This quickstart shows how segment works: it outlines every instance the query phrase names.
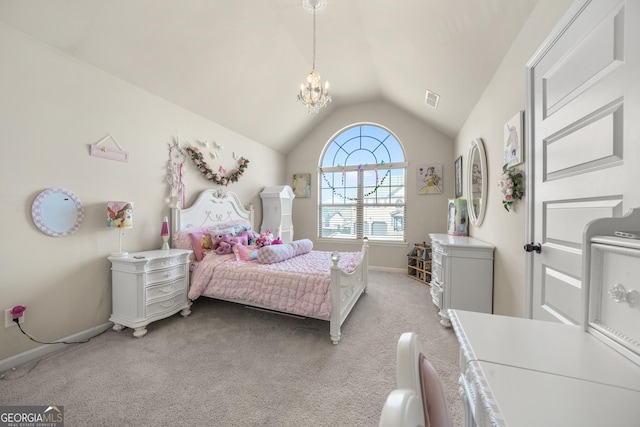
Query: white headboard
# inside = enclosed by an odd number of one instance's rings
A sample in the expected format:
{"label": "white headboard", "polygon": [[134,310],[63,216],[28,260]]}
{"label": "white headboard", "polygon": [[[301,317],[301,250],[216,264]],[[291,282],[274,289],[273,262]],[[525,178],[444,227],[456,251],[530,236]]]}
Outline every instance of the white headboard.
{"label": "white headboard", "polygon": [[248,220],[254,230],[253,206],[250,202],[247,207],[243,207],[237,194],[230,192],[225,193],[220,190],[208,189],[199,194],[193,205],[187,208],[183,209],[171,207],[171,227],[172,235],[175,235],[177,231],[185,228],[198,227],[236,220]]}

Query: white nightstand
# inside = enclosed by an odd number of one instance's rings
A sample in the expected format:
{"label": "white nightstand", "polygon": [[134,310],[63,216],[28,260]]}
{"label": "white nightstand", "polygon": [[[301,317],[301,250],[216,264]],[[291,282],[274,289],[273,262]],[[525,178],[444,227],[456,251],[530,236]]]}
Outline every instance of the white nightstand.
{"label": "white nightstand", "polygon": [[112,265],[112,288],[113,310],[110,319],[114,324],[113,329],[119,331],[125,327],[129,327],[135,330],[133,335],[138,338],[143,336],[147,333],[146,326],[150,323],[170,316],[180,311],[182,316],[187,317],[191,312],[188,298],[189,278],[189,269],[188,269],[190,250],[170,249],[168,250],[156,250],[133,253],[123,257],[108,257]]}

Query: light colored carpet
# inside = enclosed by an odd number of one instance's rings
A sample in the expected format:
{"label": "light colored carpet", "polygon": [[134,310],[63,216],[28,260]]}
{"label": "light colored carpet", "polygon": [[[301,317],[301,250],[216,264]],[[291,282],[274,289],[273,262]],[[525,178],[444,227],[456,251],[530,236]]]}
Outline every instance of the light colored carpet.
{"label": "light colored carpet", "polygon": [[178,315],[151,324],[145,337],[136,340],[129,329],[118,332],[110,330],[85,344],[67,346],[61,351],[8,372],[0,383],[0,405],[64,405],[66,426],[351,426],[377,426],[382,406],[395,384],[395,356],[397,340],[403,332],[414,331],[420,336],[425,354],[438,372],[445,387],[448,404],[456,426],[461,425],[462,408],[458,390],[458,346],[453,330],[439,326],[436,307],[431,303],[428,287],[400,273],[371,271],[369,287],[343,325],[341,343],[335,347],[330,341],[328,322],[311,319],[300,319],[252,310],[236,304],[202,298],[194,302],[191,315],[186,319]]}

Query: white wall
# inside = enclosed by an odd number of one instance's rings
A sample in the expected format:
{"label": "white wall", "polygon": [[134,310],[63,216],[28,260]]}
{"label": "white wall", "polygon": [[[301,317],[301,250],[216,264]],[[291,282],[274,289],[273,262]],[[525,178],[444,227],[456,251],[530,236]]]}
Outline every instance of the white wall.
{"label": "white wall", "polygon": [[[294,238],[308,238],[314,241],[314,249],[323,250],[358,250],[361,243],[343,244],[318,241],[317,237],[318,169],[320,156],[332,136],[342,129],[356,123],[368,122],[381,125],[392,131],[403,145],[408,163],[407,178],[407,219],[406,223],[408,244],[387,244],[371,242],[370,259],[370,266],[406,270],[407,253],[414,243],[428,241],[428,232],[446,232],[447,200],[454,195],[453,179],[454,141],[428,126],[424,122],[385,102],[370,102],[335,109],[307,136],[287,155],[286,164],[287,178],[290,183],[294,173],[311,173],[311,198],[294,198],[293,220],[294,224]],[[443,195],[417,195],[416,182],[416,166],[426,164],[443,164]]]}
{"label": "white wall", "polygon": [[[247,157],[252,162],[241,180],[226,189],[237,192],[242,200],[254,200],[258,225],[261,218],[260,190],[266,185],[280,184],[284,178],[284,156],[264,146],[157,97],[0,24],[0,139],[3,163],[0,173],[3,212],[0,224],[0,310],[19,304],[27,306],[25,329],[40,341],[52,341],[83,331],[107,321],[111,308],[110,265],[106,257],[118,248],[118,232],[106,228],[106,202],[110,200],[126,200],[135,202],[134,228],[125,232],[123,250],[134,251],[159,248],[161,243],[159,235],[162,218],[168,214],[166,199],[168,192],[165,177],[168,158],[168,145],[177,134],[183,141],[214,139],[225,146],[219,163],[228,168],[234,165],[232,151]],[[86,210],[85,223],[75,234],[64,238],[50,237],[40,232],[31,221],[31,204],[40,192],[51,187],[61,187],[78,194]],[[130,155],[129,163],[120,162],[89,156],[89,146],[102,138],[110,132]],[[6,329],[0,324],[0,360],[37,346],[14,327]],[[187,168],[188,203],[192,202],[199,191],[212,186],[189,164]]]}
{"label": "white wall", "polygon": [[[519,111],[525,109],[525,65],[571,4],[572,0],[540,0],[529,19],[514,42],[506,56],[455,140],[455,155],[463,155],[463,165],[468,158],[468,148],[472,139],[483,138],[486,147],[488,168],[488,196],[486,214],[483,224],[479,227],[470,227],[470,234],[474,237],[496,245],[494,267],[494,313],[522,317],[525,312],[525,254],[523,250],[525,231],[525,200],[516,203],[514,211],[508,212],[503,208],[497,184],[502,171],[503,162],[503,128],[505,123]],[[524,171],[526,164],[517,167]]]}

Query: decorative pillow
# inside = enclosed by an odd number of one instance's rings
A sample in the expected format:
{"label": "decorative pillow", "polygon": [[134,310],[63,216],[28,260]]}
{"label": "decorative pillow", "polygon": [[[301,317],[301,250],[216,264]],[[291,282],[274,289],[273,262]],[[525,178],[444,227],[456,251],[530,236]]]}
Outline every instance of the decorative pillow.
{"label": "decorative pillow", "polygon": [[250,247],[243,245],[238,244],[233,246],[233,251],[235,255],[237,261],[252,261],[257,259],[259,251],[257,247]]}
{"label": "decorative pillow", "polygon": [[171,247],[178,249],[185,249],[192,250],[192,243],[190,233],[200,231],[200,229],[191,228],[193,229],[188,229],[179,231],[172,236],[172,243]]}
{"label": "decorative pillow", "polygon": [[258,252],[258,260],[260,263],[267,264],[273,263],[280,262],[285,260],[296,256],[295,250],[291,244],[281,244],[279,245],[270,245],[262,247]]}
{"label": "decorative pillow", "polygon": [[296,255],[301,255],[307,253],[311,251],[313,247],[313,243],[311,240],[307,239],[302,239],[294,241],[293,240],[290,244],[294,249]]}
{"label": "decorative pillow", "polygon": [[268,245],[261,248],[258,254],[258,261],[261,263],[269,264],[283,261],[290,258],[310,252],[312,250],[313,244],[311,240],[307,239],[300,239],[302,240],[293,241],[288,244]]}
{"label": "decorative pillow", "polygon": [[195,257],[197,261],[201,261],[207,253],[213,249],[213,242],[211,236],[207,232],[201,231],[196,232],[189,233],[191,242]]}

